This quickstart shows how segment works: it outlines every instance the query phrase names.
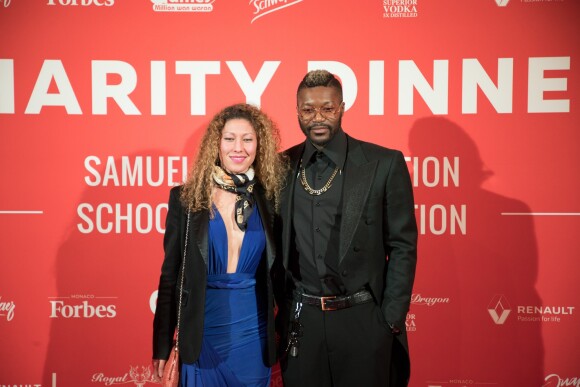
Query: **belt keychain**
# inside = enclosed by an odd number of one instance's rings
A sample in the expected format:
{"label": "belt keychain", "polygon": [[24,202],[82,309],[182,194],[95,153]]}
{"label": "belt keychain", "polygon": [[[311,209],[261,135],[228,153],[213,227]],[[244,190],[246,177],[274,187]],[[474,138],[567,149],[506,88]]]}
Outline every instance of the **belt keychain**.
{"label": "belt keychain", "polygon": [[291,327],[289,332],[289,336],[288,343],[286,350],[287,354],[289,352],[290,356],[294,357],[298,357],[298,349],[300,344],[299,339],[303,334],[302,329],[302,325],[299,320],[302,307],[302,301],[295,301],[295,305],[296,305],[292,321],[291,322]]}

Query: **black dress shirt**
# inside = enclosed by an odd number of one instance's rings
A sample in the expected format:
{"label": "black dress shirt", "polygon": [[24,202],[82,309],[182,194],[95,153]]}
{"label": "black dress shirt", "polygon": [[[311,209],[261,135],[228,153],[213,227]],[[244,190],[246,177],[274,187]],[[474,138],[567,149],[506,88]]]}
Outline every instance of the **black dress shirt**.
{"label": "black dress shirt", "polygon": [[[342,214],[342,196],[343,176],[347,150],[347,140],[344,132],[340,129],[324,148],[317,149],[310,141],[306,140],[301,166],[297,172],[299,174],[294,187],[293,220],[293,226],[294,242],[292,247],[290,267],[298,287],[308,294],[317,295],[337,295],[346,293],[338,272],[338,250],[340,238],[340,222]],[[322,188],[329,180],[336,168],[338,170],[329,189],[320,195],[312,195],[305,190],[300,180],[301,167],[305,168],[306,179],[310,187],[315,190]]]}

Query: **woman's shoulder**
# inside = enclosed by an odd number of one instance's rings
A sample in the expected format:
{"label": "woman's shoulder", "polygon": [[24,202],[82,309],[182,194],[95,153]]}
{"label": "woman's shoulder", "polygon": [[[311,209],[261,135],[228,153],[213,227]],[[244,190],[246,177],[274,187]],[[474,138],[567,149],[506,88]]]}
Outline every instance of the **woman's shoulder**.
{"label": "woman's shoulder", "polygon": [[182,190],[183,190],[184,186],[185,185],[181,185],[183,184],[175,186],[170,189],[170,195],[180,195]]}
{"label": "woman's shoulder", "polygon": [[175,186],[170,189],[170,200],[173,199],[178,199],[181,197],[181,193],[183,189],[183,185],[177,185],[179,186]]}
{"label": "woman's shoulder", "polygon": [[170,189],[169,200],[169,205],[172,206],[181,207],[185,208],[185,206],[183,206],[182,197],[182,192],[185,186],[181,185],[177,185],[179,186],[175,186]]}

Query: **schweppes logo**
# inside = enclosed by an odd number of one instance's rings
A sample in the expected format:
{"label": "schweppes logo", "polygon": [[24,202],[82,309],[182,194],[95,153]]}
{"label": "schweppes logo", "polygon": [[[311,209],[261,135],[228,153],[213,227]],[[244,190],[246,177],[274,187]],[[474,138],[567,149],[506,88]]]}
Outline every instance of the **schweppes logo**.
{"label": "schweppes logo", "polygon": [[298,4],[304,0],[251,0],[249,2],[253,9],[253,17],[251,23],[260,18],[274,12],[279,11],[286,8]]}

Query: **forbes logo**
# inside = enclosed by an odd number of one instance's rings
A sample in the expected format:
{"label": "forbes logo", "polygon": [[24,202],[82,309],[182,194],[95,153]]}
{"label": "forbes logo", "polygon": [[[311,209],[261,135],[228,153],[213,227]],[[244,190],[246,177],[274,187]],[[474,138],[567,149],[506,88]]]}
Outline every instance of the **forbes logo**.
{"label": "forbes logo", "polygon": [[116,317],[116,305],[92,305],[86,300],[79,304],[71,305],[65,304],[65,301],[53,300],[50,301],[51,307],[51,311],[50,318],[67,318],[65,319],[74,318],[112,318]]}
{"label": "forbes logo", "polygon": [[67,6],[89,6],[93,5],[98,6],[113,6],[115,0],[48,0],[47,4],[52,6],[56,5]]}

